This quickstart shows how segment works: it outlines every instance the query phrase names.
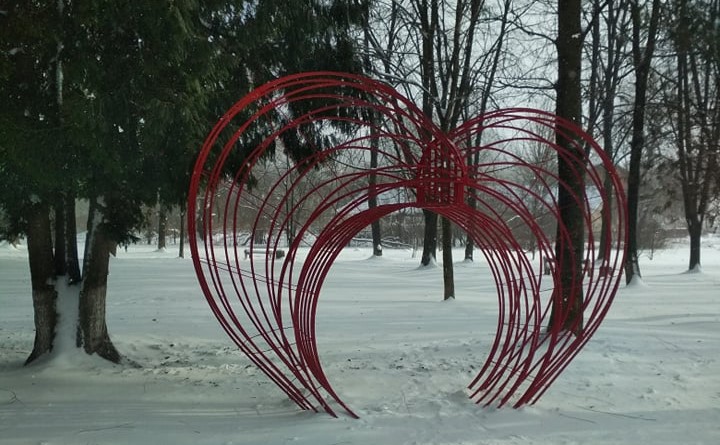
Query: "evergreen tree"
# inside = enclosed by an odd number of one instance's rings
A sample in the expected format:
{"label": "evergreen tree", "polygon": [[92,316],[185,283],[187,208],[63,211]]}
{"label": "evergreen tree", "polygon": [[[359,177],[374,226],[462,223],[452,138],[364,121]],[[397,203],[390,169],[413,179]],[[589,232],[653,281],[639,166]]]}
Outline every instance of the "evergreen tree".
{"label": "evergreen tree", "polygon": [[4,105],[0,110],[0,190],[0,202],[6,222],[3,228],[6,237],[13,238],[21,234],[27,234],[36,335],[34,349],[28,361],[51,350],[55,331],[57,294],[54,284],[57,264],[53,257],[51,214],[53,203],[57,203],[61,194],[74,186],[74,173],[65,169],[69,155],[63,148],[63,34],[64,14],[62,2],[54,3],[8,1],[1,9],[0,24],[0,100]]}
{"label": "evergreen tree", "polygon": [[[308,69],[351,69],[356,65],[349,29],[351,13],[348,2],[305,1],[302,5],[276,1],[194,1],[121,2],[105,0],[77,2],[59,1],[47,6],[38,2],[9,2],[0,15],[0,98],[9,105],[0,112],[0,183],[4,192],[0,196],[6,232],[27,234],[32,280],[37,343],[28,361],[52,350],[57,319],[57,285],[63,279],[70,283],[79,305],[77,346],[115,362],[121,359],[106,330],[105,308],[109,259],[119,244],[130,242],[142,222],[142,206],[155,204],[158,198],[165,204],[183,203],[192,158],[212,124],[228,106],[253,86],[278,75]],[[55,269],[55,263],[65,264],[73,252],[59,247],[74,244],[74,238],[53,246],[51,218],[69,220],[76,195],[91,202],[82,276],[72,279],[65,270]],[[54,233],[56,239],[69,232],[67,224]]]}

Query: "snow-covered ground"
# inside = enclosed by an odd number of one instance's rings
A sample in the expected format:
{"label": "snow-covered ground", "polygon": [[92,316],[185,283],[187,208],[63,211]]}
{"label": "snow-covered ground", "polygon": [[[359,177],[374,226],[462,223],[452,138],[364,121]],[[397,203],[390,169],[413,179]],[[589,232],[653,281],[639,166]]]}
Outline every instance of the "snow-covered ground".
{"label": "snow-covered ground", "polygon": [[301,412],[240,354],[225,336],[199,292],[190,260],[177,258],[174,249],[158,253],[148,246],[132,246],[112,260],[108,304],[108,324],[112,340],[128,360],[122,365],[112,365],[66,348],[35,366],[22,367],[32,346],[33,327],[26,251],[0,244],[0,444],[293,444],[297,445],[500,444],[713,444],[720,444],[720,238],[703,242],[703,273],[685,273],[689,248],[682,245],[657,252],[652,261],[643,257],[644,284],[622,288],[605,322],[587,346],[536,405],[520,409],[484,409],[471,403],[463,390],[482,364],[495,330],[497,303],[491,278],[481,262],[456,264],[457,301],[441,302],[441,269],[420,270],[410,251],[388,249],[382,259],[369,259],[369,249],[345,249],[323,288],[318,314],[318,342],[327,375],[342,397],[361,416],[360,420]]}

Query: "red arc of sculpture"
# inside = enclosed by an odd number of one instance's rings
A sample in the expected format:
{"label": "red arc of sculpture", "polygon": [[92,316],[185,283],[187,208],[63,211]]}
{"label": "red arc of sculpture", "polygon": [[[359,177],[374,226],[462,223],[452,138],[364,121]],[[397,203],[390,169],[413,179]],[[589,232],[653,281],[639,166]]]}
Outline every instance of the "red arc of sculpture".
{"label": "red arc of sculpture", "polygon": [[[480,115],[445,134],[407,98],[386,84],[360,76],[341,73],[315,72],[284,77],[259,87],[236,103],[219,121],[205,141],[194,168],[188,197],[188,229],[194,265],[203,294],[221,325],[240,350],[301,408],[334,414],[338,406],[356,418],[355,413],[341,400],[323,371],[316,342],[315,317],[323,283],[334,260],[351,239],[372,222],[403,208],[428,209],[446,217],[466,231],[487,261],[496,284],[499,307],[496,335],[481,369],[469,386],[469,396],[478,404],[515,407],[536,402],[592,336],[606,314],[619,285],[625,253],[626,224],[625,203],[621,182],[611,161],[589,135],[570,122],[546,112],[529,109],[505,109]],[[561,221],[557,191],[564,187],[580,210],[586,238],[584,246],[571,246],[570,229]],[[569,159],[575,178],[586,186],[579,191],[561,181],[557,173],[557,158]],[[284,160],[284,169],[268,175],[267,171],[279,165],[277,156],[289,143],[305,149],[306,157]],[[571,252],[572,280],[561,280],[558,268],[563,252]],[[579,331],[579,317],[570,318],[576,293],[584,315],[581,335],[569,335],[566,330]],[[554,141],[557,134],[575,143],[575,150],[568,151]],[[264,236],[251,240],[245,253],[240,237],[247,233]],[[298,248],[308,246],[304,261],[299,261]],[[568,299],[567,282],[576,289]],[[538,256],[526,254],[532,248]]]}

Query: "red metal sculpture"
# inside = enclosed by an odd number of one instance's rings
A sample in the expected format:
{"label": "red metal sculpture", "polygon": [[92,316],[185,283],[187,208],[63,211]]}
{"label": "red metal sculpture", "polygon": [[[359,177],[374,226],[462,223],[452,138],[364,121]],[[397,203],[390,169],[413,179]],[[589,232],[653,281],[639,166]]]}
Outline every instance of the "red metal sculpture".
{"label": "red metal sculpture", "polygon": [[[497,286],[499,316],[496,337],[482,369],[469,386],[471,398],[482,405],[521,405],[536,402],[598,328],[619,286],[624,254],[626,220],[623,188],[610,160],[590,137],[574,125],[549,113],[528,109],[506,109],[475,117],[449,133],[443,132],[411,102],[385,83],[355,75],[321,72],[284,77],[257,88],[234,105],[218,122],[203,146],[193,172],[188,203],[190,246],[200,285],[216,317],[238,347],[301,408],[335,414],[330,399],[352,416],[356,415],[338,396],[323,372],[316,343],[315,314],[323,282],[335,258],[356,234],[379,218],[404,208],[429,209],[450,219],[467,232],[489,264]],[[584,190],[570,194],[582,211],[586,245],[565,249],[571,238],[559,215],[558,190],[566,186],[557,175],[558,156],[573,161],[575,178],[585,182]],[[580,283],[584,322],[564,309],[575,304],[563,300],[561,273],[572,273],[571,282]],[[559,271],[556,251],[576,253],[569,263],[578,265],[570,271]],[[554,142],[557,133],[575,142],[577,150],[567,151]],[[268,176],[267,169],[277,165],[280,151],[287,153],[284,170]],[[257,235],[245,249],[239,239],[245,232]],[[300,245],[310,245],[302,262],[296,260]],[[526,255],[528,248],[537,252],[537,257]],[[370,197],[377,197],[377,205],[369,205]],[[586,155],[577,160],[576,151]]]}

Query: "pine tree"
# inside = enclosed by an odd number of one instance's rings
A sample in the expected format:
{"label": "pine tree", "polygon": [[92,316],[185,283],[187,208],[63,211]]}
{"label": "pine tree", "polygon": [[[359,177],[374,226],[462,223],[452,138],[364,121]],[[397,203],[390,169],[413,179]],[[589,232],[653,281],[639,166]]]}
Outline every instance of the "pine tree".
{"label": "pine tree", "polygon": [[[129,243],[142,222],[142,206],[157,203],[174,204],[183,202],[192,159],[206,132],[225,109],[253,86],[276,75],[307,69],[350,69],[356,64],[349,32],[350,9],[345,2],[306,2],[300,5],[274,1],[194,1],[119,2],[106,0],[73,2],[61,1],[46,5],[29,2],[9,2],[0,15],[0,36],[3,46],[0,55],[0,96],[9,106],[0,111],[0,183],[5,191],[0,197],[6,232],[27,234],[31,269],[37,341],[28,362],[52,350],[57,319],[57,284],[61,279],[73,284],[79,302],[78,347],[115,362],[121,358],[111,341],[104,318],[109,260],[118,244]],[[72,251],[60,248],[74,243],[74,238],[53,245],[51,217],[74,215],[74,197],[86,199],[91,203],[82,276],[69,280],[66,271],[55,269],[56,264],[65,264]],[[55,229],[55,239],[71,232],[66,224],[62,230]]]}

